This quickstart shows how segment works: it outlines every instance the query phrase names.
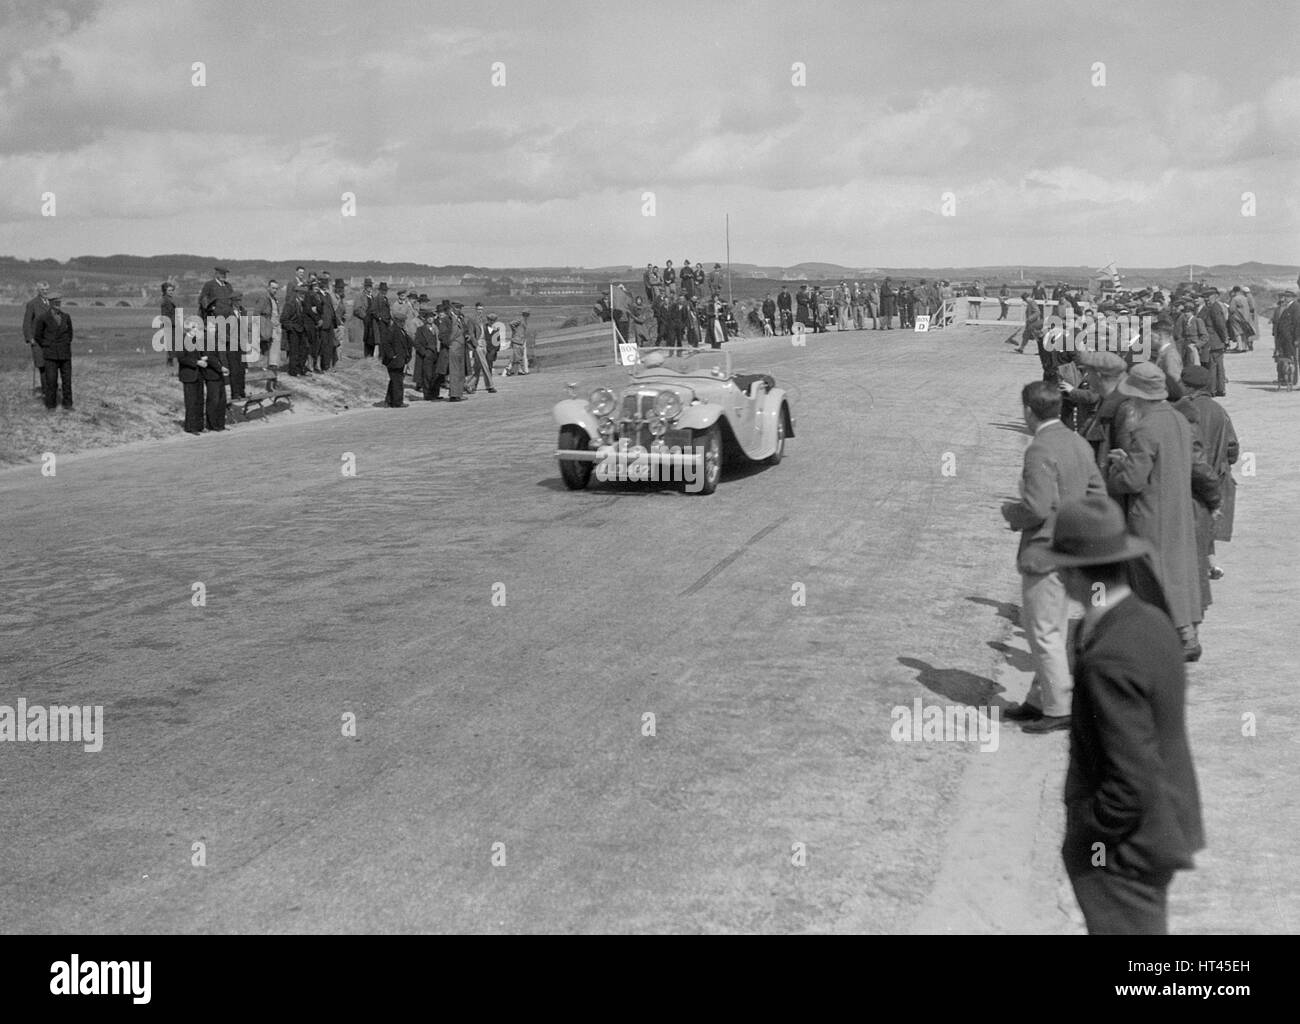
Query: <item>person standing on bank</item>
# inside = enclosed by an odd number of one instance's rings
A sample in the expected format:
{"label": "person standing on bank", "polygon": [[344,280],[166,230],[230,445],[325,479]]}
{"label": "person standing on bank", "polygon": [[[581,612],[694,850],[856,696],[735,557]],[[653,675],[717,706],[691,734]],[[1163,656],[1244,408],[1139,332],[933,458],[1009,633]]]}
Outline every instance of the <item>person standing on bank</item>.
{"label": "person standing on bank", "polygon": [[[184,431],[191,434],[200,434],[204,428],[204,391],[203,368],[200,362],[203,354],[197,347],[192,350],[183,344],[175,354],[178,367],[178,377],[182,385],[185,409],[184,420]],[[202,333],[202,323],[192,323],[186,333],[197,341]]]}
{"label": "person standing on bank", "polygon": [[[227,278],[229,272],[227,267],[218,264],[214,269],[214,277],[204,284],[198,300],[198,312],[205,325],[204,349],[214,355],[223,355],[218,361],[221,368],[221,379],[231,382],[233,397],[241,397],[243,390],[242,354],[239,350],[238,340],[242,332],[219,329],[212,321],[217,318],[228,325],[235,312],[235,303],[233,289]],[[223,354],[217,352],[218,344],[226,344],[228,350]],[[224,429],[224,409],[221,418]],[[240,368],[234,369],[237,362]]]}
{"label": "person standing on bank", "polygon": [[380,359],[388,372],[388,386],[384,404],[391,408],[405,408],[404,393],[405,368],[411,356],[410,342],[404,329],[395,328],[384,332],[380,348]]}
{"label": "person standing on bank", "polygon": [[173,346],[176,335],[176,327],[175,320],[177,307],[172,296],[174,285],[170,282],[164,282],[161,286],[162,297],[160,305],[160,314],[167,324],[169,343],[166,352],[166,366],[173,366],[175,355]]}
{"label": "person standing on bank", "polygon": [[1061,506],[1045,561],[1063,575],[1067,593],[1086,607],[1075,666],[1070,733],[1070,757],[1064,792],[1066,823],[1061,855],[1090,934],[1167,934],[1167,890],[1175,871],[1194,868],[1193,854],[1205,846],[1198,787],[1185,724],[1186,680],[1180,638],[1161,605],[1159,586],[1148,581],[1148,594],[1132,590],[1130,567],[1150,553],[1149,543],[1126,532],[1123,512],[1106,496],[1093,496]]}
{"label": "person standing on bank", "polygon": [[60,382],[61,384],[63,410],[74,409],[71,375],[71,349],[74,333],[71,318],[61,309],[61,296],[53,295],[48,298],[50,308],[34,325],[34,342],[41,350],[43,396],[45,407],[51,411],[59,405]]}

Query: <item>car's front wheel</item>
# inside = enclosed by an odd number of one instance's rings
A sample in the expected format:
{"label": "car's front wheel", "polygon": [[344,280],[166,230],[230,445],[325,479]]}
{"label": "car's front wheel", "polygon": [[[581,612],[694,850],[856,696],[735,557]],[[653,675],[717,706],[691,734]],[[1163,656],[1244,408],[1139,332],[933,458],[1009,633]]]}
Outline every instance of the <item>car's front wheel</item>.
{"label": "car's front wheel", "polygon": [[[588,486],[593,470],[593,463],[589,461],[560,459],[560,473],[565,486],[571,490],[582,490]],[[570,450],[589,451],[589,438],[586,432],[578,426],[566,425],[560,429],[558,444],[559,450]]]}
{"label": "car's front wheel", "polygon": [[714,493],[719,482],[723,458],[721,434],[718,425],[714,424],[707,429],[694,431],[692,441],[694,448],[703,451],[703,466],[699,471],[695,493],[706,495]]}

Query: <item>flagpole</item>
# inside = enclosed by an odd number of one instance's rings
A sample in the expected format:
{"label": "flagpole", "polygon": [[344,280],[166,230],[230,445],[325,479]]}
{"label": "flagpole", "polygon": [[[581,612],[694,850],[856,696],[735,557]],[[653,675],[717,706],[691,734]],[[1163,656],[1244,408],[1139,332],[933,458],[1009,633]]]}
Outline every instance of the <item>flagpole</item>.
{"label": "flagpole", "polygon": [[732,282],[731,276],[730,259],[729,226],[729,213],[727,213],[725,222],[726,226],[726,251],[727,271],[728,293],[728,306],[733,305]]}

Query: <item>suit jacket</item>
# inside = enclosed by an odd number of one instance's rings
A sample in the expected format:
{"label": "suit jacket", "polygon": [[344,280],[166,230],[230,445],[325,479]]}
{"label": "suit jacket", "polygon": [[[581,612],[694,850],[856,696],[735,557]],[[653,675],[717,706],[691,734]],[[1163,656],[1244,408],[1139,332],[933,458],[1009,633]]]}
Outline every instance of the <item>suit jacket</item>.
{"label": "suit jacket", "polygon": [[405,367],[411,356],[411,343],[404,330],[392,330],[384,332],[379,345],[379,351],[381,362],[391,370],[399,370]]}
{"label": "suit jacket", "polygon": [[56,316],[52,308],[36,321],[34,332],[34,340],[40,346],[44,359],[64,360],[72,358],[71,346],[74,334],[71,318],[66,313]]}
{"label": "suit jacket", "polygon": [[1088,443],[1057,420],[1041,427],[1026,450],[1020,487],[1021,501],[1004,506],[1003,514],[1013,530],[1021,532],[1017,561],[1020,572],[1043,573],[1053,571],[1046,561],[1058,509],[1064,503],[1092,494],[1105,494],[1105,486]]}
{"label": "suit jacket", "polygon": [[178,365],[178,378],[183,383],[191,383],[201,380],[203,376],[202,368],[198,364],[198,360],[204,353],[197,351],[188,351],[183,347],[174,354]]}
{"label": "suit jacket", "polygon": [[1229,337],[1226,318],[1222,306],[1216,301],[1207,301],[1198,316],[1206,328],[1208,336],[1208,351],[1220,351],[1226,349]]}
{"label": "suit jacket", "polygon": [[51,305],[47,299],[37,295],[28,301],[24,309],[23,332],[24,338],[29,344],[35,340],[35,333],[36,323],[51,309]]}
{"label": "suit jacket", "polygon": [[1095,842],[1103,845],[1106,871],[1158,882],[1174,870],[1194,867],[1193,854],[1205,846],[1198,789],[1185,726],[1185,671],[1181,643],[1169,617],[1134,594],[1107,611],[1083,645],[1076,662],[1072,703],[1070,758],[1064,794],[1067,821],[1062,853],[1070,871],[1092,870]]}
{"label": "suit jacket", "polygon": [[253,298],[249,308],[250,314],[259,317],[259,328],[261,340],[270,341],[274,335],[273,327],[279,315],[281,303],[278,298],[272,299],[268,291],[260,291]]}
{"label": "suit jacket", "polygon": [[199,315],[205,319],[211,316],[229,316],[234,314],[233,288],[228,281],[223,282],[215,278],[205,283],[200,293],[198,304]]}
{"label": "suit jacket", "polygon": [[1273,323],[1273,332],[1275,348],[1275,355],[1295,359],[1297,354],[1297,347],[1300,342],[1300,302],[1292,300],[1275,315]]}

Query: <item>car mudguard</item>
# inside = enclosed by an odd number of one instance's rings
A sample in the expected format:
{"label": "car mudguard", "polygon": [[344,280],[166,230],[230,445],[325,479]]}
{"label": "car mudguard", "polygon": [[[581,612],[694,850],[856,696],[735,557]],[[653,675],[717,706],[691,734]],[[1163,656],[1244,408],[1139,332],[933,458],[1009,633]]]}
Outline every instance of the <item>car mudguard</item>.
{"label": "car mudguard", "polygon": [[[782,407],[789,407],[784,389],[774,388],[765,395],[763,407],[759,415],[762,426],[760,433],[762,441],[762,453],[757,458],[767,458],[775,452],[778,417],[782,415]],[[786,439],[794,437],[793,413],[791,413],[787,424]]]}
{"label": "car mudguard", "polygon": [[553,416],[558,426],[576,425],[585,430],[589,438],[599,438],[599,421],[587,406],[586,401],[578,399],[566,399],[556,404],[553,409]]}

